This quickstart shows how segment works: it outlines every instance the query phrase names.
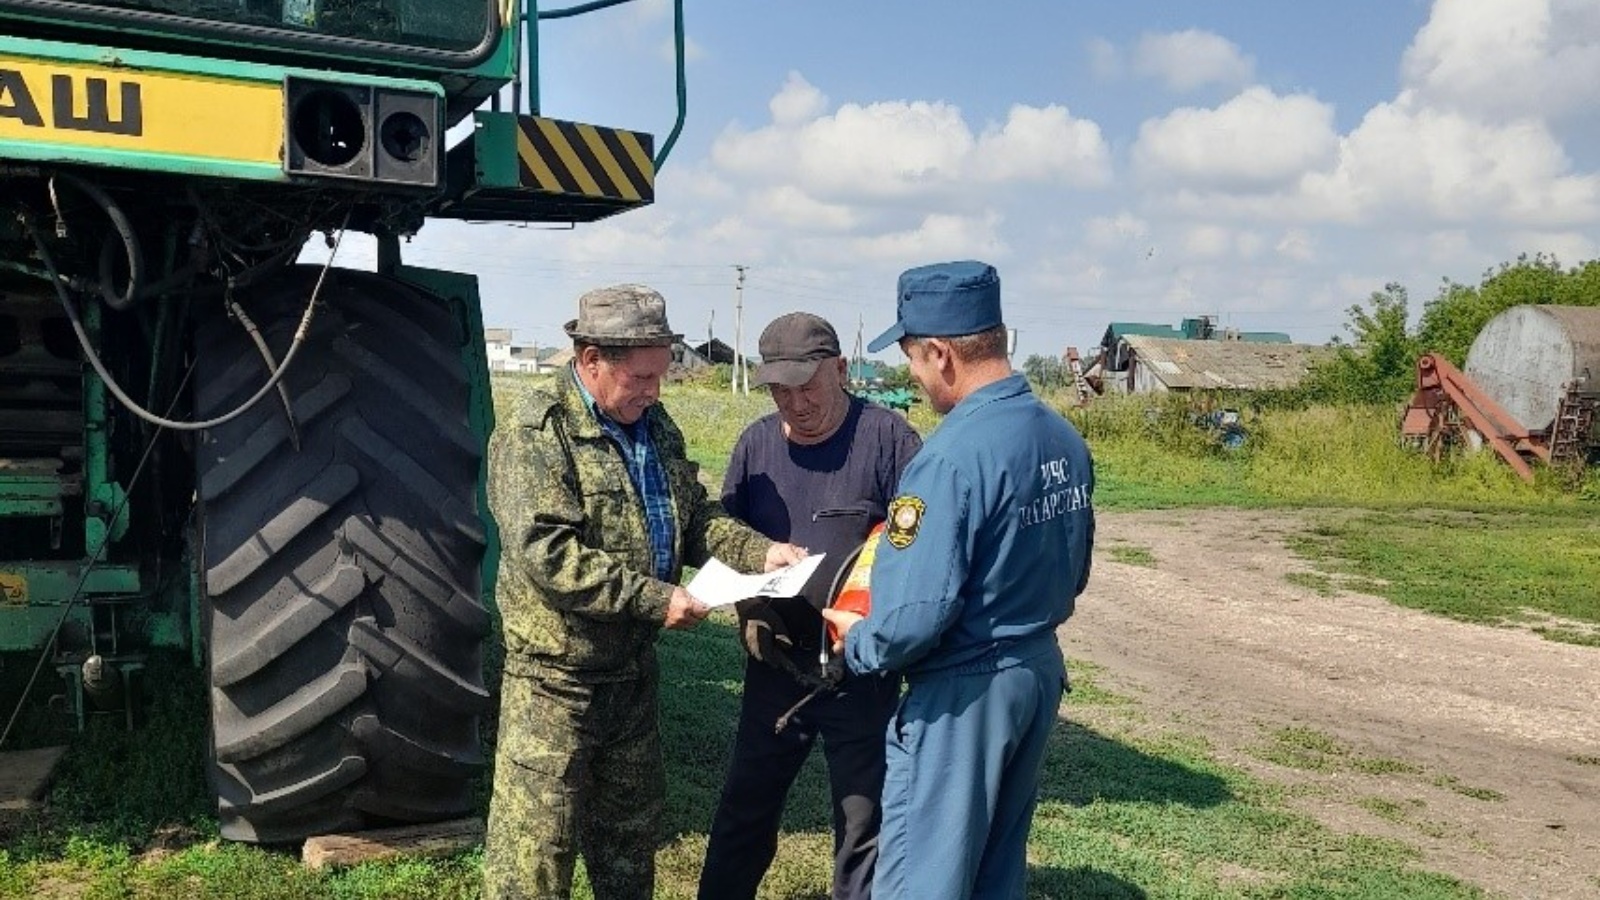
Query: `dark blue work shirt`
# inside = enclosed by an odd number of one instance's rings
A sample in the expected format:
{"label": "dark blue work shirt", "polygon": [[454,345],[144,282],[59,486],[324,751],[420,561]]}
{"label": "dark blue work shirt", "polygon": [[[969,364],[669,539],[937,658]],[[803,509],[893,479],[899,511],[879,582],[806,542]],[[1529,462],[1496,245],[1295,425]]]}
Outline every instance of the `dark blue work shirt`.
{"label": "dark blue work shirt", "polygon": [[1085,442],[1069,422],[1037,399],[1022,376],[1014,374],[973,392],[953,408],[903,474],[898,495],[890,505],[884,541],[879,545],[871,576],[872,614],[848,632],[846,659],[853,672],[894,671],[916,676],[982,661],[1005,666],[1009,651],[1044,638],[1069,617],[1088,579],[1094,530],[1092,461]]}
{"label": "dark blue work shirt", "polygon": [[904,469],[922,445],[920,438],[899,413],[851,397],[846,417],[832,436],[816,444],[796,444],[785,437],[780,416],[774,412],[755,422],[742,433],[732,453],[723,486],[723,508],[774,541],[790,542],[829,556],[805,587],[802,601],[772,603],[789,624],[791,637],[813,646],[820,635],[821,617],[815,611],[830,602],[829,589],[847,555],[865,538],[871,527],[882,520]]}

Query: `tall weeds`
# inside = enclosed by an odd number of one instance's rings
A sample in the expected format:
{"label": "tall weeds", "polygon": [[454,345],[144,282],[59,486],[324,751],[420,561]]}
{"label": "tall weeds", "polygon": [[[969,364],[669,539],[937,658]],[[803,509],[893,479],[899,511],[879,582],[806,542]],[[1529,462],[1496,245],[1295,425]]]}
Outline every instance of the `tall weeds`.
{"label": "tall weeds", "polygon": [[[1097,505],[1108,508],[1279,504],[1371,507],[1466,506],[1525,508],[1600,502],[1600,467],[1593,467],[1581,483],[1536,466],[1538,481],[1527,486],[1492,452],[1460,454],[1436,463],[1400,443],[1398,408],[1390,405],[1301,406],[1291,397],[1251,395],[1229,397],[1150,395],[1100,397],[1086,408],[1073,407],[1068,391],[1043,392],[1042,397],[1070,418],[1091,445],[1098,476]],[[727,390],[684,384],[666,386],[662,400],[686,435],[691,457],[703,467],[708,482],[718,484],[739,432],[774,408],[764,390],[740,397]],[[494,389],[498,421],[508,423],[526,392],[547,379],[496,375]],[[1227,404],[1236,404],[1246,436],[1243,447],[1228,449],[1205,416]],[[914,406],[908,419],[926,439],[936,428],[940,417],[923,403]]]}
{"label": "tall weeds", "polygon": [[1205,426],[1204,412],[1216,404],[1203,398],[1149,395],[1099,398],[1087,408],[1071,408],[1060,394],[1050,400],[1078,426],[1092,447],[1102,484],[1097,500],[1111,506],[1286,503],[1311,505],[1390,506],[1482,506],[1515,507],[1562,505],[1593,501],[1599,479],[1593,472],[1575,491],[1557,472],[1541,471],[1535,485],[1526,484],[1491,452],[1459,454],[1436,463],[1400,442],[1398,408],[1385,405],[1239,409],[1247,438],[1240,449],[1224,448],[1215,429]]}

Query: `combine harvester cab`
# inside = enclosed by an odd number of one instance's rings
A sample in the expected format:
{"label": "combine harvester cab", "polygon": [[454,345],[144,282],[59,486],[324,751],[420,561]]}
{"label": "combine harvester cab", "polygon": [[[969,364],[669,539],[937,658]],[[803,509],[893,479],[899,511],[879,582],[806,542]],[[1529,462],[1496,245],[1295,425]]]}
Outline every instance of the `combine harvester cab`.
{"label": "combine harvester cab", "polygon": [[[682,124],[682,2],[678,3],[679,105],[677,126],[658,155],[650,135],[538,116],[537,23],[624,3],[608,0],[530,15],[514,0],[128,0],[118,3],[0,0],[0,626],[0,650],[25,653],[36,675],[64,679],[68,713],[79,725],[97,710],[136,720],[138,677],[152,648],[185,649],[209,674],[212,773],[225,837],[273,843],[374,825],[439,821],[468,813],[482,759],[478,717],[492,707],[481,668],[498,546],[483,498],[485,441],[493,426],[476,278],[402,265],[399,244],[433,218],[576,224],[652,203],[654,175]],[[378,237],[377,272],[297,264],[304,243],[319,233],[334,247],[350,229]],[[447,151],[446,130],[471,117],[470,137]],[[3,697],[6,737],[27,697]]]}

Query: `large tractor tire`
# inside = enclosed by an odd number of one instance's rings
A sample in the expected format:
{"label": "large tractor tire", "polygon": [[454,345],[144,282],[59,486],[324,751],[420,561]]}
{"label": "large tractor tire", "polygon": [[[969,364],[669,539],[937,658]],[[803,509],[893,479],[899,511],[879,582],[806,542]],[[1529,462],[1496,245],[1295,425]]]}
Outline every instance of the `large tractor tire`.
{"label": "large tractor tire", "polygon": [[[491,621],[478,596],[486,533],[475,506],[482,448],[468,421],[469,386],[461,352],[464,327],[441,300],[406,284],[369,273],[331,270],[320,292],[313,327],[284,377],[293,423],[276,391],[237,419],[204,432],[196,447],[202,532],[201,585],[207,620],[214,775],[222,834],[236,840],[277,844],[341,830],[448,819],[471,812],[475,778],[484,766],[477,723],[491,703],[482,674],[482,651]],[[201,419],[222,415],[255,394],[268,375],[264,358],[237,317],[221,312],[197,326],[195,406]],[[298,266],[235,298],[281,362],[316,282],[319,268]]]}

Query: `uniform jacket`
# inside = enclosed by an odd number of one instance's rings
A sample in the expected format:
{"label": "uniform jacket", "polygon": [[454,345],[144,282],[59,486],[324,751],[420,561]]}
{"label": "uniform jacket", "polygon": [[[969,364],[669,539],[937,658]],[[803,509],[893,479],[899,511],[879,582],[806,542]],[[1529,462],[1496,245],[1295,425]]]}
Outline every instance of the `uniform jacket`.
{"label": "uniform jacket", "polygon": [[[652,676],[655,670],[654,641],[664,620],[674,584],[653,578],[648,524],[620,451],[588,409],[569,368],[552,391],[532,391],[510,428],[497,432],[491,451],[490,501],[502,532],[503,547],[497,595],[505,634],[508,673],[608,681]],[[687,459],[683,434],[659,404],[647,413],[649,431],[668,478],[675,514],[675,581],[685,563],[700,566],[712,555],[743,571],[761,571],[770,541],[728,515],[698,481],[698,466]]]}
{"label": "uniform jacket", "polygon": [[871,572],[872,613],[847,634],[846,660],[853,671],[901,671],[911,677],[943,670],[1004,667],[1054,645],[1054,629],[1068,618],[1089,577],[1095,524],[1092,497],[1095,482],[1091,456],[1082,438],[1065,419],[1037,399],[1022,376],[1014,374],[971,393],[950,412],[904,471]]}

